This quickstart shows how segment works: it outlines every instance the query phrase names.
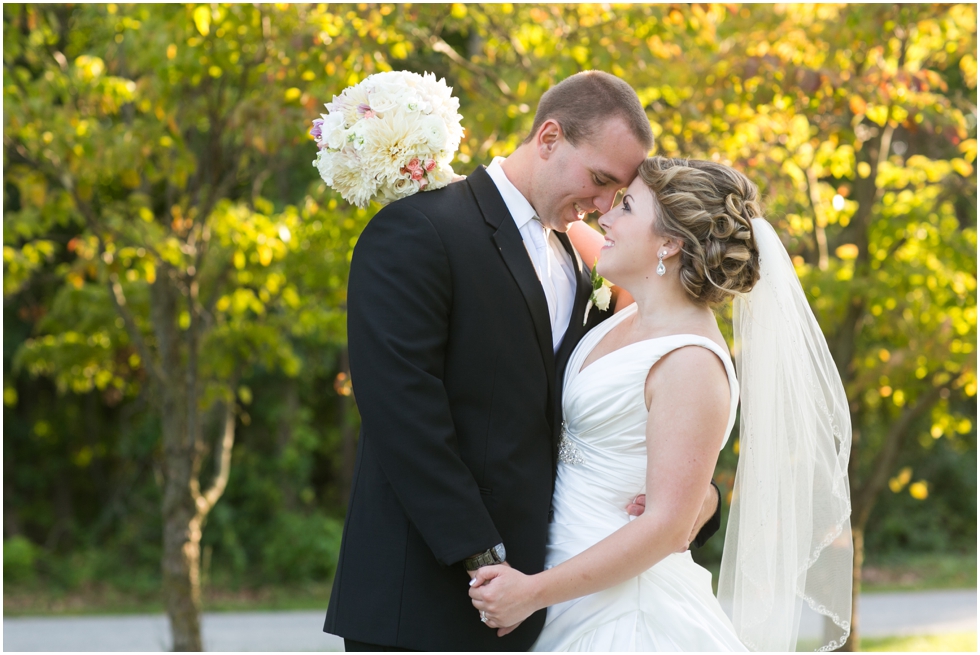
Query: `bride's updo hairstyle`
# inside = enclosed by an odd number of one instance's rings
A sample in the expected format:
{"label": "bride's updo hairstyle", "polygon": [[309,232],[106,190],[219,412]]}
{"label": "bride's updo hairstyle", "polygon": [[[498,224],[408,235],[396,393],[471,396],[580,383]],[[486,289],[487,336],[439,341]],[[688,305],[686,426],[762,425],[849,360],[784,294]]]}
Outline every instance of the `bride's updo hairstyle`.
{"label": "bride's updo hairstyle", "polygon": [[677,159],[656,156],[644,160],[639,169],[639,176],[653,193],[656,216],[654,228],[658,235],[680,240],[681,247],[679,278],[684,289],[695,302],[707,306],[718,305],[733,295],[750,291],[759,278],[759,256],[750,219],[762,216],[757,186],[741,173],[727,166],[708,161]]}

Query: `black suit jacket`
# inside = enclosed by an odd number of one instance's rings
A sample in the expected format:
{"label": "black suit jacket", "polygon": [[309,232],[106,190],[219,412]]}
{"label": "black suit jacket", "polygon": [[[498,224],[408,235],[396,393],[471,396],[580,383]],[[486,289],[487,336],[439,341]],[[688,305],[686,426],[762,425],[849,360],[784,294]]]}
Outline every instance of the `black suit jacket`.
{"label": "black suit jacket", "polygon": [[555,354],[546,298],[517,228],[491,178],[481,166],[463,182],[394,202],[371,219],[354,248],[348,289],[348,333],[352,384],[362,420],[353,484],[339,561],[324,631],[359,641],[422,650],[528,650],[543,626],[545,611],[537,612],[505,638],[483,625],[469,598],[463,559],[504,542],[509,563],[526,574],[543,570],[561,415],[561,382],[569,356],[584,333],[606,316],[593,309],[588,326],[582,324],[591,289],[588,270],[563,234],[559,236],[575,263],[578,281],[572,317],[560,348]]}

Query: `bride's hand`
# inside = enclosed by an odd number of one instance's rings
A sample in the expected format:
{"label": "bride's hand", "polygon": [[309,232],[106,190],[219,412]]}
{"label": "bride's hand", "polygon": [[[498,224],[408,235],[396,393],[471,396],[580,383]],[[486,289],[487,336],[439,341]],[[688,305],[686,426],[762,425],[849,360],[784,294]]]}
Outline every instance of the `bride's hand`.
{"label": "bride's hand", "polygon": [[503,636],[511,631],[539,608],[534,603],[535,592],[532,577],[524,574],[508,566],[498,565],[481,567],[471,582],[469,594],[475,607],[487,616],[486,626],[499,629],[498,636]]}

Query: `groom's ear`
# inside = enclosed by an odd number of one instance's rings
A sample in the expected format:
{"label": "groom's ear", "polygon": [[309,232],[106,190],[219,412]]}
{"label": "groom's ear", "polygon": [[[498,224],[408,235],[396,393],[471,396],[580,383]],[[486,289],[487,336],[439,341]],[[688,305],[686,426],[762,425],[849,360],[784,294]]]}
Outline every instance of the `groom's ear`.
{"label": "groom's ear", "polygon": [[536,136],[535,141],[539,155],[544,159],[548,159],[554,152],[558,144],[563,138],[563,132],[559,123],[553,119],[548,119],[541,125]]}

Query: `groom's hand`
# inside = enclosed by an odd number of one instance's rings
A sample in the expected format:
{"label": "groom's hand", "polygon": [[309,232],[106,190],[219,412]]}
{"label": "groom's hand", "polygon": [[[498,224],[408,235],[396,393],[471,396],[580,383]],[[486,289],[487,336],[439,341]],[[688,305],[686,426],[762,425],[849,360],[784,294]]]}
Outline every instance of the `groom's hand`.
{"label": "groom's hand", "polygon": [[[694,526],[688,540],[688,544],[694,541],[698,534],[704,526],[713,516],[717,510],[720,499],[718,492],[715,491],[713,485],[709,486]],[[641,494],[634,499],[627,507],[627,513],[631,516],[638,517],[644,513],[646,498],[645,494]]]}
{"label": "groom's hand", "polygon": [[645,510],[645,503],[646,495],[642,494],[633,499],[633,500],[626,508],[628,515],[637,517],[643,514]]}

